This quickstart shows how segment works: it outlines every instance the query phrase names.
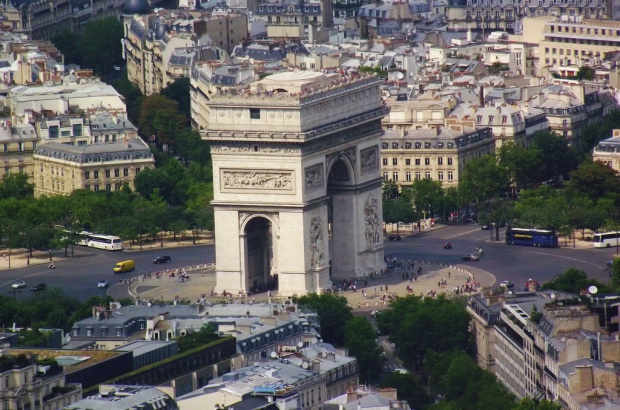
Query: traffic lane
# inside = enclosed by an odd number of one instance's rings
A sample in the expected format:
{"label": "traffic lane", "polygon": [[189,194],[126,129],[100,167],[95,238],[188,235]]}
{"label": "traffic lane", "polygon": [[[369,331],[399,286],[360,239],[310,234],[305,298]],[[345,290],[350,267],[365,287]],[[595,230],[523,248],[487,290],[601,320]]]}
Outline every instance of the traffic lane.
{"label": "traffic lane", "polygon": [[[29,290],[36,283],[44,282],[51,288],[57,287],[61,289],[68,295],[73,296],[81,300],[86,300],[93,296],[106,294],[107,289],[97,287],[99,280],[108,280],[111,286],[123,278],[139,277],[149,272],[153,273],[159,270],[172,269],[206,263],[213,261],[214,249],[213,245],[199,245],[183,248],[168,248],[127,252],[114,252],[82,247],[74,247],[74,259],[60,260],[54,260],[55,269],[48,269],[48,265],[39,265],[4,271],[1,272],[0,293],[20,299],[29,298],[34,293]],[[129,259],[136,261],[136,270],[130,273],[118,274],[113,274],[113,267],[117,262]],[[24,280],[27,286],[13,295],[11,285],[15,280]],[[170,255],[172,260],[170,264],[154,264],[153,259],[160,255]]]}

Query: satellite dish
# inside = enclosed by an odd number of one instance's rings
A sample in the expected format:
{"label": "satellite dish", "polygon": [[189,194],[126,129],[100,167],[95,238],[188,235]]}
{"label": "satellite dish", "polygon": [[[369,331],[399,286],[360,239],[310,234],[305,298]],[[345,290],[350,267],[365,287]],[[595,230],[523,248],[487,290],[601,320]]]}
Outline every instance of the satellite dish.
{"label": "satellite dish", "polygon": [[404,78],[404,76],[402,72],[397,72],[396,76],[398,80],[399,79],[400,80]]}
{"label": "satellite dish", "polygon": [[319,340],[315,337],[314,336],[311,340],[312,345],[313,344],[316,344],[318,341]]}
{"label": "satellite dish", "polygon": [[309,365],[308,362],[303,362],[302,364],[302,368],[304,369],[308,369]]}
{"label": "satellite dish", "polygon": [[590,294],[596,294],[598,292],[598,288],[594,285],[590,285],[592,286],[589,286],[588,291]]}
{"label": "satellite dish", "polygon": [[550,299],[555,299],[556,298],[556,294],[555,293],[551,293],[550,297],[552,298]]}
{"label": "satellite dish", "polygon": [[507,293],[508,295],[512,295],[513,293],[512,289],[511,291],[510,289]]}
{"label": "satellite dish", "polygon": [[148,307],[151,307],[152,305],[151,301],[150,303],[149,301],[147,304]]}
{"label": "satellite dish", "polygon": [[562,343],[566,342],[566,338],[564,337],[562,337],[561,340],[561,342],[564,342]]}
{"label": "satellite dish", "polygon": [[297,347],[302,348],[303,346],[303,342],[298,342]]}
{"label": "satellite dish", "polygon": [[277,357],[277,353],[274,351],[275,352],[271,352],[270,356],[275,359]]}

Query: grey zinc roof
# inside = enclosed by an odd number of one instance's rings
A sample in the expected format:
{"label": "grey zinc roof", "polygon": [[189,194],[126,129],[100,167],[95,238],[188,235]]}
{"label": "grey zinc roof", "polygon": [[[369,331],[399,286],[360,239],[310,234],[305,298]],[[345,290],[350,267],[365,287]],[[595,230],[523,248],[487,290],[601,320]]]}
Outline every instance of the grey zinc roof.
{"label": "grey zinc roof", "polygon": [[89,121],[90,123],[92,133],[103,132],[117,131],[119,132],[129,130],[135,131],[137,129],[128,119],[115,117],[109,113],[100,113],[90,117]]}
{"label": "grey zinc roof", "polygon": [[140,158],[151,158],[152,156],[150,149],[146,143],[138,138],[130,139],[126,147],[123,142],[112,142],[96,144],[76,146],[53,142],[47,142],[38,146],[36,153],[39,155],[57,158],[61,158],[75,162],[105,162],[106,156],[131,155],[133,159],[138,159],[136,156]]}
{"label": "grey zinc roof", "polygon": [[136,341],[126,344],[113,350],[120,351],[129,351],[133,352],[134,357],[153,351],[157,350],[163,346],[177,344],[177,341],[168,341],[153,340],[149,341]]}
{"label": "grey zinc roof", "polygon": [[117,395],[105,396],[100,395],[92,396],[72,404],[64,409],[77,410],[123,410],[135,408],[139,408],[143,410],[156,410],[177,409],[178,407],[172,398],[155,387],[141,386],[115,386],[115,390],[119,393]]}

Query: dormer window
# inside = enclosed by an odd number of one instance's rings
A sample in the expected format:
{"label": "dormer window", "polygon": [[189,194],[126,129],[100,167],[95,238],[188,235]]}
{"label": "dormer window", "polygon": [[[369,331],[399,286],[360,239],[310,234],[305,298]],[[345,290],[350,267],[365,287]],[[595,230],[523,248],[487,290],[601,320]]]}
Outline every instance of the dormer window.
{"label": "dormer window", "polygon": [[508,116],[504,115],[502,117],[502,124],[505,124],[507,121],[507,117]]}
{"label": "dormer window", "polygon": [[477,123],[481,123],[482,121],[482,117],[483,116],[479,115],[477,117]]}
{"label": "dormer window", "polygon": [[494,119],[494,116],[493,115],[489,115],[488,120],[489,118],[489,124],[492,124]]}
{"label": "dormer window", "polygon": [[411,144],[412,143],[408,142],[406,143],[405,144],[405,148],[407,149],[411,149]]}
{"label": "dormer window", "polygon": [[382,142],[382,149],[388,149],[389,145],[389,144],[384,142],[383,144]]}
{"label": "dormer window", "polygon": [[421,143],[420,142],[416,142],[415,144],[415,148],[418,149],[422,148],[421,147]]}
{"label": "dormer window", "polygon": [[392,144],[392,149],[398,149],[398,143],[394,142]]}
{"label": "dormer window", "polygon": [[447,148],[450,149],[454,148],[454,143],[450,142],[448,143],[447,144]]}
{"label": "dormer window", "polygon": [[431,143],[429,142],[425,142],[424,147],[425,145],[425,149],[430,149],[431,147]]}

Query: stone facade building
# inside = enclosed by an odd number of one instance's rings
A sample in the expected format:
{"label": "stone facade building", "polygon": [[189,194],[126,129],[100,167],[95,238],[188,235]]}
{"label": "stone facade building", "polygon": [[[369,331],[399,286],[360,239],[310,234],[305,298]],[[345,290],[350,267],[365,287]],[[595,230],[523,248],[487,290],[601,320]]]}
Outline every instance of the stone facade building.
{"label": "stone facade building", "polygon": [[620,130],[613,130],[612,137],[599,142],[597,146],[594,149],[593,154],[593,160],[604,164],[617,172],[620,172]]}
{"label": "stone facade building", "polygon": [[413,181],[424,178],[440,181],[444,187],[457,186],[460,177],[468,160],[495,152],[495,143],[491,129],[487,127],[476,129],[458,124],[452,124],[442,128],[429,128],[406,131],[403,137],[396,131],[387,131],[381,139],[381,159],[382,163],[381,170],[384,181],[391,180],[402,185],[411,185]]}
{"label": "stone facade building", "polygon": [[34,170],[35,196],[62,194],[66,195],[77,189],[119,191],[125,182],[133,189],[135,176],[142,170],[154,168],[154,159],[147,144],[139,138],[130,139],[126,137],[121,141],[86,145],[73,146],[54,142],[39,145],[34,154],[35,165]]}
{"label": "stone facade building", "polygon": [[3,170],[0,174],[0,178],[10,174],[20,172],[32,177],[33,175],[33,152],[37,149],[38,138],[34,126],[27,124],[20,124],[13,126],[8,125],[5,120],[0,128],[0,144],[2,148],[0,152],[0,159],[2,163]]}

